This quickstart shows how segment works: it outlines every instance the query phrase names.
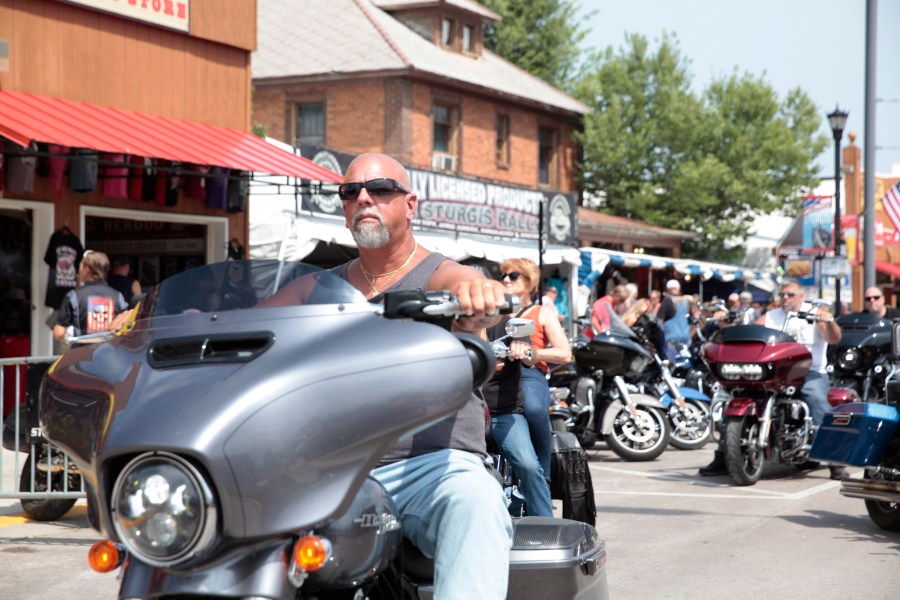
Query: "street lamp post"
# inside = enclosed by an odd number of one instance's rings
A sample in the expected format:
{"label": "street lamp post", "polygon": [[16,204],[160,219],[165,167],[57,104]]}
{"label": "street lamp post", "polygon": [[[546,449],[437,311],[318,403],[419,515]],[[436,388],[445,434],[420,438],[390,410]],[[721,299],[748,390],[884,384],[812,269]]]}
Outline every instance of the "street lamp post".
{"label": "street lamp post", "polygon": [[[835,167],[834,176],[835,180],[834,209],[834,258],[839,258],[841,254],[841,247],[842,243],[840,221],[840,186],[841,172],[840,147],[843,132],[849,113],[836,106],[835,110],[827,115],[835,143]],[[839,316],[841,312],[841,296],[840,292],[841,276],[835,276],[835,316]]]}

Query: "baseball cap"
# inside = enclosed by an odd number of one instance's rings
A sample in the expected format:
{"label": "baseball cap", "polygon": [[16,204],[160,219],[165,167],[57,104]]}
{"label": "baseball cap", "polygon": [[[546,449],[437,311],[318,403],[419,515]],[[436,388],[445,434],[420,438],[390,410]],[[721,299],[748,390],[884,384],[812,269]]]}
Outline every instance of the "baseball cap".
{"label": "baseball cap", "polygon": [[667,290],[674,289],[680,289],[680,284],[677,280],[673,279],[669,279],[666,284],[666,288]]}

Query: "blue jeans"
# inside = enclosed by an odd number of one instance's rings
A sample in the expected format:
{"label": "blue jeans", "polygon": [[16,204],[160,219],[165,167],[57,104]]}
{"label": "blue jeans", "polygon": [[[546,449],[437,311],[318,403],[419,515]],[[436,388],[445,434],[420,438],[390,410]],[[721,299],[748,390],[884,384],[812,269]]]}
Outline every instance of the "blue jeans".
{"label": "blue jeans", "polygon": [[539,369],[522,365],[521,387],[524,398],[524,415],[528,424],[531,440],[545,478],[549,480],[551,473],[551,453],[552,449],[551,434],[551,429],[548,409],[551,401],[548,382],[545,376]]}
{"label": "blue jeans", "polygon": [[519,480],[519,486],[525,498],[527,515],[536,516],[553,517],[553,512],[549,488],[531,442],[528,425],[523,414],[506,414],[491,417],[492,426],[491,435],[503,455],[511,464]]}
{"label": "blue jeans", "polygon": [[499,482],[489,472],[480,458],[472,453],[456,450],[443,450],[407,459],[375,469],[370,474],[383,485],[392,497],[399,511],[402,531],[424,554],[435,559],[435,596],[437,600],[463,598],[505,599],[507,592],[507,581],[512,534],[512,527],[505,496]]}
{"label": "blue jeans", "polygon": [[798,395],[809,406],[813,424],[817,428],[822,424],[825,414],[832,409],[827,400],[828,391],[830,386],[827,374],[810,371],[806,376]]}

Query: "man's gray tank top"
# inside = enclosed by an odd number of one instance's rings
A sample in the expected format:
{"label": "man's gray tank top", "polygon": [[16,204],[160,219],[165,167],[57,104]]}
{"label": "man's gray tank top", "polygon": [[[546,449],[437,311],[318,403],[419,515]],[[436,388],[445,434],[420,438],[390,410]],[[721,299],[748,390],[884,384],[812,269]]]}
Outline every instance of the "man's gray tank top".
{"label": "man's gray tank top", "polygon": [[[406,439],[401,440],[378,462],[380,466],[408,458],[448,448],[468,451],[486,459],[485,435],[486,437],[484,404],[479,394],[472,393],[467,403],[459,412],[444,419]],[[384,291],[393,291],[411,289],[428,289],[428,281],[446,257],[433,251],[409,272]],[[333,273],[347,280],[349,262],[332,269]],[[377,302],[382,298],[380,294],[370,299]]]}

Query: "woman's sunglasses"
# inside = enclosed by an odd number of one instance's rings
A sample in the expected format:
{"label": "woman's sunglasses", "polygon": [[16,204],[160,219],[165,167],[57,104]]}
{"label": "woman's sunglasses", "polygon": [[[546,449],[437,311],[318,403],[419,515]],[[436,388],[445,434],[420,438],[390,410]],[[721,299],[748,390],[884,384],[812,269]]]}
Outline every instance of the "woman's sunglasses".
{"label": "woman's sunglasses", "polygon": [[398,191],[409,193],[398,181],[390,178],[380,178],[362,182],[353,182],[341,184],[338,188],[338,195],[342,201],[354,200],[358,198],[360,192],[364,188],[371,197],[386,196]]}
{"label": "woman's sunglasses", "polygon": [[499,275],[499,280],[503,281],[502,280],[508,277],[512,283],[518,280],[522,273],[515,271],[512,272],[506,273],[501,272]]}

